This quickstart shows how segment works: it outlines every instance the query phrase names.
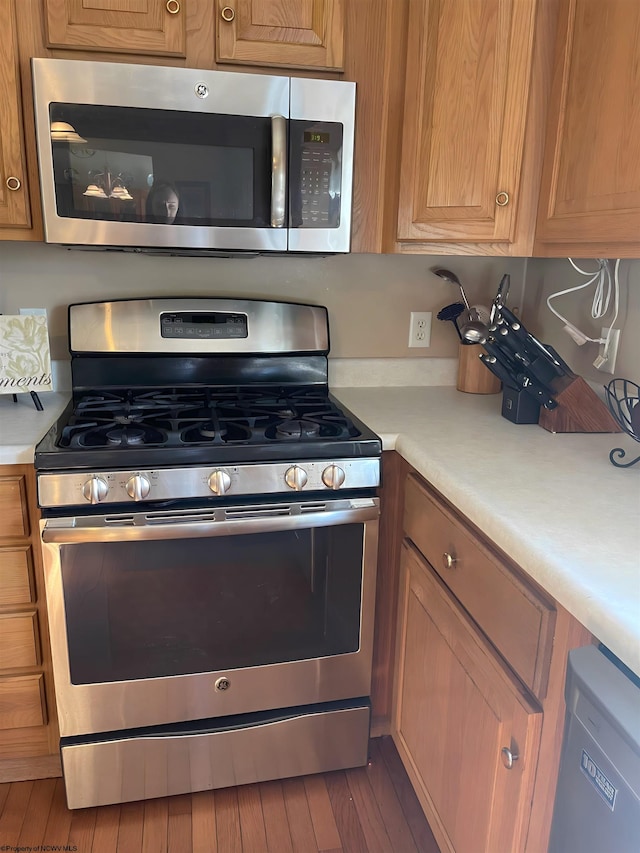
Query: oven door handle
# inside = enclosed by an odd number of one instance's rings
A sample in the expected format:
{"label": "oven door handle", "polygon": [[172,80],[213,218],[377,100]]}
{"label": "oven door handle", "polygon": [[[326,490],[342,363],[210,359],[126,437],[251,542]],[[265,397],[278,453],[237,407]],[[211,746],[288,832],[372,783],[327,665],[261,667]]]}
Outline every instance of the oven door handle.
{"label": "oven door handle", "polygon": [[126,515],[80,517],[41,520],[42,542],[60,544],[200,538],[272,532],[377,521],[379,517],[379,498],[337,500],[331,504],[307,504],[220,508],[208,510],[137,513]]}

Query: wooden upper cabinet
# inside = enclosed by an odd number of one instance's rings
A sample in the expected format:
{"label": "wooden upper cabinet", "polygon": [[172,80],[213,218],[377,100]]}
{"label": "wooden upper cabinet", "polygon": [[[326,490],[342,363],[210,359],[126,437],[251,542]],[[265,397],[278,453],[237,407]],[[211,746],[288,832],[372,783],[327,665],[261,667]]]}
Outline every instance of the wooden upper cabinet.
{"label": "wooden upper cabinet", "polygon": [[629,0],[563,0],[558,30],[555,62],[536,239],[536,254],[562,256],[588,250],[588,256],[615,256],[638,257],[640,243],[640,3]]}
{"label": "wooden upper cabinet", "polygon": [[537,0],[410,0],[407,62],[397,241],[509,243],[515,239],[532,62]]}
{"label": "wooden upper cabinet", "polygon": [[184,57],[186,53],[185,0],[43,0],[48,47],[151,55]]}
{"label": "wooden upper cabinet", "polygon": [[0,227],[30,228],[31,223],[30,208],[26,182],[26,165],[24,148],[15,19],[15,9],[13,0],[0,3],[0,31],[2,35],[0,44]]}
{"label": "wooden upper cabinet", "polygon": [[340,70],[344,66],[344,0],[228,0],[217,0],[217,41],[216,60],[220,63],[235,63],[264,66]]}

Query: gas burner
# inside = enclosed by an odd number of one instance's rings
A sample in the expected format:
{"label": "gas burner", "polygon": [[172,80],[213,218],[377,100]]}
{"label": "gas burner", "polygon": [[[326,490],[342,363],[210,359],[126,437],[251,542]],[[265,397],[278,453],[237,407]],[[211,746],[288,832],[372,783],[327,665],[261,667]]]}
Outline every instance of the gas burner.
{"label": "gas burner", "polygon": [[220,424],[213,419],[209,418],[188,427],[180,432],[180,442],[186,445],[199,444],[212,444],[216,445],[234,442],[238,443],[245,442],[250,438],[251,432],[249,428],[241,424],[231,423]]}
{"label": "gas burner", "polygon": [[[123,445],[127,446],[138,445],[143,445],[145,442],[145,430],[140,428],[133,427],[126,424],[123,424],[106,432],[106,443],[110,446],[118,446]],[[116,423],[123,423],[116,420]]]}
{"label": "gas burner", "polygon": [[197,432],[204,438],[213,439],[220,433],[216,427],[213,423],[209,422],[210,423],[204,424],[197,428]]}
{"label": "gas burner", "polygon": [[291,418],[278,424],[275,431],[276,437],[286,440],[305,440],[317,438],[320,433],[320,426],[317,422],[302,418],[297,419]]}
{"label": "gas burner", "polygon": [[73,450],[80,449],[107,448],[113,450],[119,450],[123,448],[139,448],[153,446],[158,447],[167,444],[167,433],[143,423],[129,424],[122,424],[111,420],[107,423],[101,424],[91,421],[74,423],[65,427],[63,431],[60,445]]}

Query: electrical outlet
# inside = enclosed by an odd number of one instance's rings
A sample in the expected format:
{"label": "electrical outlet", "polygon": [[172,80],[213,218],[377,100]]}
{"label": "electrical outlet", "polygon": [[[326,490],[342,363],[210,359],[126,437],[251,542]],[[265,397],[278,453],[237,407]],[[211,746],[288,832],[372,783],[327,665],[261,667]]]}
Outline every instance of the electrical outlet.
{"label": "electrical outlet", "polygon": [[[594,366],[601,371],[612,374],[614,373],[620,336],[620,329],[612,329],[609,336],[608,352],[605,357],[605,344],[600,344],[598,355],[594,362]],[[601,329],[601,338],[607,339],[608,328],[606,327]]]}
{"label": "electrical outlet", "polygon": [[430,342],[431,330],[432,312],[411,312],[410,317],[410,326],[408,347],[430,347]]}

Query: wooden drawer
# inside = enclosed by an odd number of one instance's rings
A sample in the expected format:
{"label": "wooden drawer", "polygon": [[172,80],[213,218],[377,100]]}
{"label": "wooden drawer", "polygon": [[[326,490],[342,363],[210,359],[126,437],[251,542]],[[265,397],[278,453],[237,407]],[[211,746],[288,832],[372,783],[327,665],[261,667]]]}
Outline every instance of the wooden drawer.
{"label": "wooden drawer", "polygon": [[46,721],[44,694],[44,677],[41,673],[32,675],[0,678],[0,730],[5,730],[26,727],[44,725]]}
{"label": "wooden drawer", "polygon": [[29,536],[30,530],[29,526],[25,477],[21,475],[0,476],[0,538],[21,537]]}
{"label": "wooden drawer", "polygon": [[11,547],[0,547],[0,606],[6,605],[27,604],[34,601],[33,586],[32,580],[33,576],[33,561],[30,545]]}
{"label": "wooden drawer", "polygon": [[[406,480],[405,495],[404,530],[473,619],[528,687],[540,698],[545,696],[552,648],[555,617],[553,602],[533,588],[470,529],[463,520],[437,499],[417,477],[410,475]],[[446,555],[450,555],[455,562],[448,568]]]}
{"label": "wooden drawer", "polygon": [[5,669],[37,666],[40,662],[38,646],[37,615],[35,611],[20,613],[0,615],[0,666]]}

